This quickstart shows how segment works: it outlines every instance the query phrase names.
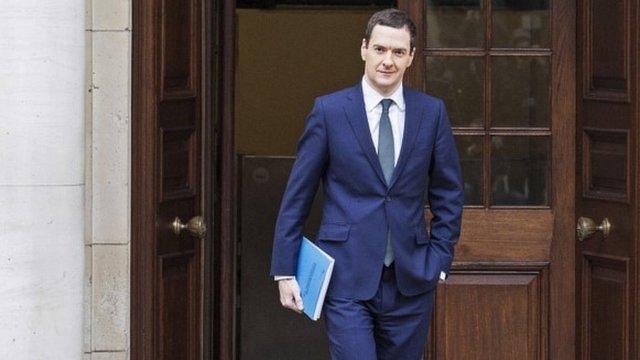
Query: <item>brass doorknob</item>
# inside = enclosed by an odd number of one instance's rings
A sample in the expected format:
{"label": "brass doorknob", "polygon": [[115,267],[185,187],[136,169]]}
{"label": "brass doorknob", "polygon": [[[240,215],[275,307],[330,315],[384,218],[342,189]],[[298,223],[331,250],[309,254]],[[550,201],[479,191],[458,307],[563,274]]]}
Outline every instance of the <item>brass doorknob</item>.
{"label": "brass doorknob", "polygon": [[182,230],[185,229],[193,235],[198,237],[202,239],[206,234],[206,226],[202,217],[203,216],[195,216],[189,220],[187,224],[182,223],[179,217],[176,217],[172,223],[171,226],[173,230],[176,235],[180,235]]}
{"label": "brass doorknob", "polygon": [[611,224],[608,219],[609,218],[604,218],[600,225],[596,225],[595,221],[590,218],[586,217],[580,217],[577,224],[576,229],[576,233],[579,241],[582,241],[589,237],[598,231],[601,231],[604,239],[610,234],[611,228]]}

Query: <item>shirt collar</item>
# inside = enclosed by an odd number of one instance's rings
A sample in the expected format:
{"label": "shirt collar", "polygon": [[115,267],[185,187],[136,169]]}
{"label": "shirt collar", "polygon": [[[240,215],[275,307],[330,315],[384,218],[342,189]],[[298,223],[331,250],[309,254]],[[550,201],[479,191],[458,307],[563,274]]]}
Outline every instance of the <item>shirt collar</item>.
{"label": "shirt collar", "polygon": [[367,82],[363,75],[362,82],[362,87],[365,106],[366,111],[369,112],[373,110],[380,102],[382,100],[386,98],[392,99],[401,111],[404,111],[405,107],[403,92],[403,84],[401,83],[399,87],[389,96],[386,97],[382,95]]}

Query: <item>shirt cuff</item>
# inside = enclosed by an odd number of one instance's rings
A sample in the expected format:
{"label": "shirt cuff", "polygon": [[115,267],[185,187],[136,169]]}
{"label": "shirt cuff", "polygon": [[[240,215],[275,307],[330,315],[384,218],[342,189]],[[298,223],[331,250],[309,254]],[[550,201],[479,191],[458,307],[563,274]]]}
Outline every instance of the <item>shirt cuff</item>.
{"label": "shirt cuff", "polygon": [[274,281],[287,280],[295,279],[294,278],[294,276],[274,276]]}
{"label": "shirt cuff", "polygon": [[440,280],[445,281],[447,277],[447,274],[443,271],[441,271],[440,274]]}

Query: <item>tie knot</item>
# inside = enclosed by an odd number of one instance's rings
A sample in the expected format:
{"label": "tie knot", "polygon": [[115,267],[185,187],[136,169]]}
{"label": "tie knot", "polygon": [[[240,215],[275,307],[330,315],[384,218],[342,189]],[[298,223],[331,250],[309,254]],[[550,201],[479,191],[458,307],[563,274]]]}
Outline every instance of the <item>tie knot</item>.
{"label": "tie knot", "polygon": [[383,107],[383,112],[388,112],[390,107],[393,102],[393,100],[391,99],[383,99],[382,101],[381,99],[382,109]]}

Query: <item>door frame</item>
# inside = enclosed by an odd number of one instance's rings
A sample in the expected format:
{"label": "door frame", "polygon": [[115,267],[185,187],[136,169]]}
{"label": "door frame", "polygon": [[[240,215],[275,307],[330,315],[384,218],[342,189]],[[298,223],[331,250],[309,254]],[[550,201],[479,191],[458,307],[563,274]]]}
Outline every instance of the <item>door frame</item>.
{"label": "door frame", "polygon": [[[552,195],[554,202],[554,227],[550,258],[550,274],[548,348],[548,359],[575,359],[575,341],[576,337],[575,320],[575,287],[577,279],[575,277],[575,204],[576,148],[575,144],[576,124],[576,37],[577,31],[576,22],[577,0],[557,0],[551,2],[552,6],[551,10],[552,18],[551,30],[553,50],[551,76],[557,86],[551,93],[552,119],[564,119],[568,121],[555,121],[556,128],[552,129],[552,162],[570,165],[565,167],[554,166],[553,182],[562,181],[562,186],[554,185]],[[553,140],[560,138],[553,135],[560,131],[563,134],[569,135],[560,142]]]}
{"label": "door frame", "polygon": [[[550,260],[550,284],[548,316],[552,319],[547,330],[548,352],[542,358],[559,359],[569,359],[575,357],[575,313],[565,309],[575,309],[575,185],[573,180],[575,176],[575,136],[569,136],[561,143],[552,141],[552,163],[570,164],[570,167],[554,167],[554,179],[571,179],[562,186],[554,186],[552,192],[554,203],[554,226]],[[235,0],[224,0],[222,6],[222,42],[221,143],[221,189],[220,238],[217,270],[219,289],[236,289],[236,228],[237,214],[236,199],[237,193],[236,162],[234,151],[234,122],[235,34]],[[551,72],[555,85],[552,100],[552,118],[566,119],[571,121],[558,121],[555,131],[565,134],[575,135],[576,116],[575,71],[571,71],[576,63],[576,0],[557,0],[551,2],[553,58]],[[236,355],[235,291],[222,291],[217,294],[219,298],[218,339],[219,359],[234,359]],[[419,56],[412,69],[407,80],[424,89],[424,58]],[[398,0],[398,7],[413,12],[424,13],[423,0]],[[426,26],[422,20],[415,24],[421,30]],[[420,31],[418,41],[425,35]],[[556,212],[564,215],[555,216]]]}
{"label": "door frame", "polygon": [[219,149],[220,179],[218,196],[219,200],[219,231],[216,235],[215,247],[218,251],[214,261],[216,274],[215,281],[218,290],[215,294],[217,303],[214,310],[215,344],[217,351],[217,359],[236,359],[236,273],[237,207],[237,184],[234,133],[234,99],[236,48],[236,37],[235,18],[236,4],[235,0],[222,0],[220,35],[221,39],[221,80],[220,105],[221,122],[220,131],[221,135]]}
{"label": "door frame", "polygon": [[153,23],[153,4],[146,0],[132,0],[132,43],[131,96],[132,102],[131,119],[131,245],[130,290],[131,294],[130,317],[130,359],[151,359],[155,353],[152,335],[153,323],[153,276],[152,271],[154,259],[152,251],[145,250],[154,245],[155,223],[155,180],[153,175],[156,164],[154,160],[155,150],[145,139],[154,139],[156,135],[152,130],[156,115],[153,94],[157,86],[155,66],[147,66],[155,51],[156,41],[143,30],[151,28]]}

